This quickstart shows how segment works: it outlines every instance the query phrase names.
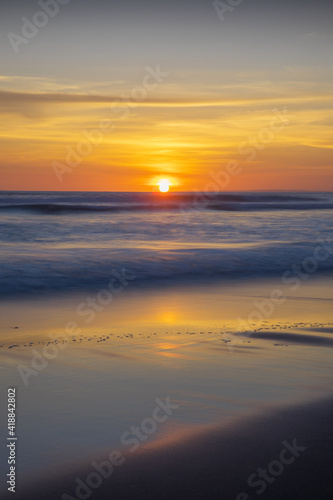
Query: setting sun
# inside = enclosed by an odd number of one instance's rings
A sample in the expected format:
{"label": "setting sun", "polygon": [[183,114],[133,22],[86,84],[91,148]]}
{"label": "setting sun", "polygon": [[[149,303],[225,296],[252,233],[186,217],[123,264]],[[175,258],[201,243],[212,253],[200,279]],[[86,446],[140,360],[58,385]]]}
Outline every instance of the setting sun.
{"label": "setting sun", "polygon": [[170,182],[168,179],[163,179],[158,182],[160,192],[165,193],[169,191],[171,183]]}

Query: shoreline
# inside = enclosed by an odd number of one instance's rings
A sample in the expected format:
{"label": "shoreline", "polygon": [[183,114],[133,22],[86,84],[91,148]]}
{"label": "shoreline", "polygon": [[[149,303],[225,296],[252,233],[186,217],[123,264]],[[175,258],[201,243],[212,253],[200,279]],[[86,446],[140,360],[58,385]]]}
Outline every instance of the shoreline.
{"label": "shoreline", "polygon": [[332,320],[331,309],[333,298],[331,283],[331,276],[321,276],[317,275],[304,282],[300,288],[293,291],[277,277],[249,279],[228,280],[218,283],[201,283],[173,286],[132,288],[132,284],[114,296],[111,303],[99,295],[100,289],[81,292],[54,293],[25,297],[8,297],[0,302],[1,323],[0,328],[0,346],[6,338],[14,344],[22,336],[26,336],[26,340],[49,340],[48,334],[71,333],[83,333],[87,335],[104,334],[121,334],[125,331],[134,333],[139,330],[187,328],[197,325],[210,330],[213,326],[240,331],[260,327],[267,323],[328,323]]}

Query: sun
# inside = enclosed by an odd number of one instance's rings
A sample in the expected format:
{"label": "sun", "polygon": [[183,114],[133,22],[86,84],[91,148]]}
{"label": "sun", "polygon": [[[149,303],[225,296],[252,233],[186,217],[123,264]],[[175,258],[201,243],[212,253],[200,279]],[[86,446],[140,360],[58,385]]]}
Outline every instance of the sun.
{"label": "sun", "polygon": [[168,179],[162,179],[158,181],[159,188],[160,192],[165,193],[167,193],[169,191],[171,183]]}

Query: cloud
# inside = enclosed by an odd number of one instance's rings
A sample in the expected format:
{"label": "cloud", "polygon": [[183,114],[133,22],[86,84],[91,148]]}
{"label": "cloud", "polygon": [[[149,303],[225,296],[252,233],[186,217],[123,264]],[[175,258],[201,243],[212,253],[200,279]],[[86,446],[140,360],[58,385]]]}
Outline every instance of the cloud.
{"label": "cloud", "polygon": [[310,125],[325,126],[333,127],[333,116],[329,116],[331,117],[322,118],[324,119],[314,121],[310,123]]}
{"label": "cloud", "polygon": [[293,108],[302,107],[309,109],[325,107],[331,102],[331,95],[313,95],[301,96],[276,95],[257,97],[259,96],[218,99],[210,99],[158,98],[148,98],[140,102],[129,96],[88,94],[74,93],[28,92],[16,92],[5,90],[0,90],[0,112],[5,113],[17,113],[28,117],[35,116],[42,116],[45,112],[44,106],[62,104],[66,105],[71,104],[114,104],[117,106],[126,106],[131,103],[139,107],[197,108],[208,107],[230,107],[234,106],[253,107],[257,109],[262,105],[267,106],[268,105],[275,106],[279,104],[292,104]]}

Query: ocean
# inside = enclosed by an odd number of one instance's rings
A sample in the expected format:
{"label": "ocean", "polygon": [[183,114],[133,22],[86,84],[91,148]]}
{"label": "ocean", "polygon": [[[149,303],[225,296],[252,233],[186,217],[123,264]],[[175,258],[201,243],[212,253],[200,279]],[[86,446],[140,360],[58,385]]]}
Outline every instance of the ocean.
{"label": "ocean", "polygon": [[[81,291],[102,287],[109,282],[112,270],[125,270],[135,277],[133,286],[152,287],[170,284],[211,282],[240,277],[269,276],[281,274],[293,266],[312,256],[320,240],[330,242],[333,234],[333,193],[288,192],[212,193],[204,195],[199,193],[169,193],[165,195],[155,193],[83,192],[0,192],[0,256],[1,294],[7,296],[54,292]],[[328,258],[318,260],[316,272],[333,270],[333,256],[329,253]]]}

